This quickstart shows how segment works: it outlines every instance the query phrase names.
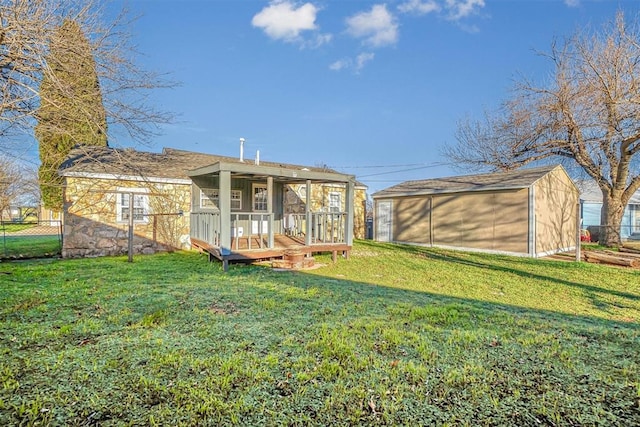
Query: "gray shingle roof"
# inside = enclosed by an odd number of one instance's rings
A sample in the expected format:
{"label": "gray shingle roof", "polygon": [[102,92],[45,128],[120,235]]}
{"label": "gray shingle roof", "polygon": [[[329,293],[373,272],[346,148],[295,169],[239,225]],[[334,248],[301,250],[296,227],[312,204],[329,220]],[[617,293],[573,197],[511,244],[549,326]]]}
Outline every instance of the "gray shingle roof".
{"label": "gray shingle roof", "polygon": [[[603,203],[603,197],[601,189],[598,186],[595,181],[591,180],[579,180],[576,184],[580,192],[580,200],[584,202],[591,203]],[[628,204],[640,204],[640,190],[633,194]]]}
{"label": "gray shingle roof", "polygon": [[[132,149],[118,149],[109,147],[79,146],[71,150],[65,161],[60,168],[60,173],[64,175],[70,172],[74,173],[128,175],[145,177],[189,179],[187,171],[196,169],[220,162],[235,163],[241,163],[239,158],[228,157],[168,148],[164,148],[162,153],[155,153],[139,151]],[[271,162],[260,161],[260,165],[299,170],[305,168],[311,171],[326,172],[336,172],[331,169]],[[245,160],[245,163],[253,162],[253,160]]]}
{"label": "gray shingle roof", "polygon": [[554,169],[560,166],[554,165],[523,169],[513,171],[449,177],[421,180],[407,181],[377,192],[371,195],[375,198],[399,196],[421,195],[451,193],[484,191],[506,189],[527,188]]}

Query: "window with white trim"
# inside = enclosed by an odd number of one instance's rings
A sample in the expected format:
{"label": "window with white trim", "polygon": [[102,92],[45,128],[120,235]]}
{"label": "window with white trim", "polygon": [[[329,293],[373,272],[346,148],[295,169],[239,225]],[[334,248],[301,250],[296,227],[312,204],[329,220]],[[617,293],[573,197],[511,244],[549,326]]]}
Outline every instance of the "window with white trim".
{"label": "window with white trim", "polygon": [[212,189],[202,188],[200,191],[200,208],[217,208],[218,200],[218,189]]}
{"label": "window with white trim", "polygon": [[[219,189],[211,189],[203,188],[200,192],[200,208],[213,208],[217,209],[219,200]],[[242,210],[242,190],[230,190],[230,206],[231,210]]]}
{"label": "window with white trim", "polygon": [[252,194],[253,192],[252,202],[253,206],[252,207],[254,212],[266,212],[268,208],[268,193],[266,184],[252,184]]}
{"label": "window with white trim", "polygon": [[329,212],[340,212],[341,210],[341,193],[337,192],[332,192],[328,194],[328,204]]}
{"label": "window with white trim", "polygon": [[138,188],[132,189],[123,188],[118,189],[116,206],[117,212],[117,222],[129,222],[130,208],[129,198],[132,193],[133,196],[133,221],[136,223],[147,223],[149,220],[148,216],[149,212],[149,196],[146,194],[147,190]]}

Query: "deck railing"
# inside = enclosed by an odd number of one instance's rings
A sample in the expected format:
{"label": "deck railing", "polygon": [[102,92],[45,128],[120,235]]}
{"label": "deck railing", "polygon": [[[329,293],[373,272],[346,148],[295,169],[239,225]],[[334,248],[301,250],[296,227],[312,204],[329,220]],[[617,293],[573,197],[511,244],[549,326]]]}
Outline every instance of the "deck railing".
{"label": "deck railing", "polygon": [[[345,243],[345,236],[346,212],[312,212],[308,214],[311,225],[311,238],[310,240],[312,244],[340,243]],[[284,233],[291,236],[303,238],[307,232],[307,214],[304,213],[300,214],[285,214],[283,223]]]}
{"label": "deck railing", "polygon": [[190,217],[191,237],[197,239],[204,241],[213,246],[218,247],[220,246],[220,236],[221,220],[219,212],[202,212],[198,213],[191,213]]}
{"label": "deck railing", "polygon": [[[274,233],[281,233],[297,238],[303,242],[307,242],[307,224],[309,220],[311,233],[308,241],[312,244],[341,244],[346,242],[345,226],[346,222],[346,212],[314,212],[298,214],[285,214],[279,230],[275,229],[273,213],[233,212],[231,216],[231,250],[237,250],[270,249],[274,247]],[[219,212],[200,212],[191,214],[191,237],[204,241],[213,246],[217,247],[221,246],[220,238],[221,220]]]}
{"label": "deck railing", "polygon": [[247,250],[256,249],[274,248],[274,213],[235,212],[231,213],[231,225],[232,249],[238,250],[240,247],[240,241],[245,239],[247,246]]}

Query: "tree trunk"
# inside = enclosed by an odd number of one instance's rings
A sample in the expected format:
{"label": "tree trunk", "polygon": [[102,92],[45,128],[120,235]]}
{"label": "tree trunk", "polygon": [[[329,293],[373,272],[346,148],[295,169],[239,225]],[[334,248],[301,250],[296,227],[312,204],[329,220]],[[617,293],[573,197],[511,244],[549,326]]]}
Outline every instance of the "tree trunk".
{"label": "tree trunk", "polygon": [[604,195],[601,216],[600,238],[599,243],[604,246],[611,247],[619,247],[621,244],[621,225],[625,207],[619,197],[613,197]]}

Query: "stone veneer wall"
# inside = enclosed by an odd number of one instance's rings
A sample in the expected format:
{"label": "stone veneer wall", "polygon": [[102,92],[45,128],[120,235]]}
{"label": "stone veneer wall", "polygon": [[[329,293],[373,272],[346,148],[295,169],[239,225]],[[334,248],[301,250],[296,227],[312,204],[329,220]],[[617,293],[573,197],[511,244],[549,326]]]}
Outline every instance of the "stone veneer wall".
{"label": "stone veneer wall", "polygon": [[[178,184],[67,177],[65,185],[63,244],[62,257],[88,257],[126,254],[128,250],[128,222],[117,222],[117,190],[124,188],[144,188],[148,190],[149,210],[150,215],[147,223],[134,223],[134,254],[148,254],[180,248],[188,248],[189,238],[190,185]],[[183,216],[177,215],[182,210]]]}
{"label": "stone veneer wall", "polygon": [[[333,192],[341,192],[342,211],[346,211],[345,207],[346,191],[344,186],[325,184],[311,184],[311,211],[316,212],[323,211],[328,207],[329,201],[329,194]],[[303,213],[305,210],[306,192],[306,184],[289,184],[289,190],[285,194],[285,213]],[[354,194],[354,237],[358,239],[364,239],[365,235],[365,214],[366,190],[361,188],[356,188]]]}

